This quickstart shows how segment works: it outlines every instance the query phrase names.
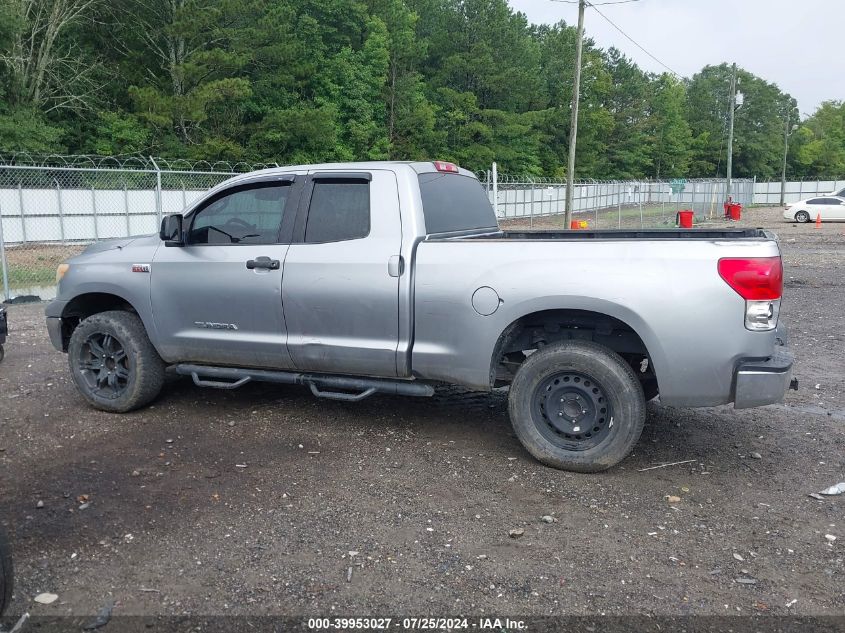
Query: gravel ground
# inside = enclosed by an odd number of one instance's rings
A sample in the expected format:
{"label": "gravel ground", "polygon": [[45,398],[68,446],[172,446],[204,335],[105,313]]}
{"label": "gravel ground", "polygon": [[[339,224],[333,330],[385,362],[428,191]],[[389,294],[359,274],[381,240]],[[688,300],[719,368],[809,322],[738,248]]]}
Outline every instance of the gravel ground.
{"label": "gravel ground", "polygon": [[[787,275],[782,317],[790,326],[801,390],[787,394],[785,404],[740,412],[729,407],[689,410],[650,405],[644,434],[633,454],[619,466],[598,476],[561,472],[539,465],[522,449],[508,425],[505,396],[442,390],[432,399],[372,398],[357,405],[317,400],[304,388],[252,385],[233,392],[202,390],[185,381],[173,381],[153,407],[127,415],[111,415],[89,409],[73,389],[63,356],[49,346],[40,305],[10,306],[10,336],[0,372],[0,519],[12,535],[18,576],[11,614],[92,615],[109,600],[116,600],[115,615],[246,614],[419,614],[610,614],[689,615],[760,614],[845,615],[845,496],[816,501],[807,495],[845,479],[845,372],[842,357],[845,328],[845,224],[794,225],[780,221],[780,209],[754,209],[741,224],[770,227],[780,234]],[[51,606],[32,602],[41,591],[59,594]],[[640,472],[650,466],[687,460],[691,463]],[[521,539],[508,536],[515,527],[525,530]]]}

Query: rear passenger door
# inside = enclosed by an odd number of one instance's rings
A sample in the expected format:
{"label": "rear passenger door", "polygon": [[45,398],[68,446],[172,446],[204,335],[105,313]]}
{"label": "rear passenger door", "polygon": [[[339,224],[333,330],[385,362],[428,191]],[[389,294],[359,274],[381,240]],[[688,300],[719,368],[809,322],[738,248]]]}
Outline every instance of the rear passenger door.
{"label": "rear passenger door", "polygon": [[294,228],[294,237],[285,261],[282,295],[288,334],[288,350],[297,369],[308,371],[385,376],[397,376],[396,354],[398,342],[398,299],[400,267],[401,228],[396,177],[391,171],[374,170],[347,172],[313,172],[308,177]]}

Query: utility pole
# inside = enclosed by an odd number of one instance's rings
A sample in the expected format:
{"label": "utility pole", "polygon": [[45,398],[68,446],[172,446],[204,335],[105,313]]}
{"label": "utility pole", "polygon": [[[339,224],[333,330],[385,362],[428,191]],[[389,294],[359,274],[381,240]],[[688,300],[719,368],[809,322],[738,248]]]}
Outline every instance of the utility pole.
{"label": "utility pole", "polygon": [[737,79],[736,64],[733,62],[730,89],[730,101],[729,124],[728,144],[727,149],[726,178],[726,198],[729,202],[731,198],[732,178],[732,162],[733,148],[734,122],[736,106],[736,83]]}
{"label": "utility pole", "polygon": [[577,135],[578,113],[579,108],[582,50],[584,27],[584,17],[586,0],[579,0],[579,7],[575,66],[574,73],[574,83],[571,110],[571,121],[569,139],[566,194],[565,203],[565,223],[564,228],[568,229],[571,225],[572,215],[575,161]]}
{"label": "utility pole", "polygon": [[788,111],[785,121],[784,136],[784,149],[782,167],[782,173],[780,197],[780,205],[785,206],[786,169],[787,165],[788,141],[789,135],[799,126],[795,125],[790,126],[790,121],[791,117]]}

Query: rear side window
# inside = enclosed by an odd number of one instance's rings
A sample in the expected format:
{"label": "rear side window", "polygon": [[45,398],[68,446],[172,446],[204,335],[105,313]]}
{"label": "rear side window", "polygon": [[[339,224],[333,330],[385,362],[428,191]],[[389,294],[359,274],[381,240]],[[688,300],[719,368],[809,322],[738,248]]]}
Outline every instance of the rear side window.
{"label": "rear side window", "polygon": [[420,174],[419,179],[426,229],[428,234],[471,230],[485,228],[497,230],[498,226],[494,211],[485,191],[477,179],[450,173],[432,172]]}
{"label": "rear side window", "polygon": [[305,243],[317,243],[353,240],[366,237],[370,231],[370,199],[369,182],[361,180],[315,180],[307,218],[305,234]]}

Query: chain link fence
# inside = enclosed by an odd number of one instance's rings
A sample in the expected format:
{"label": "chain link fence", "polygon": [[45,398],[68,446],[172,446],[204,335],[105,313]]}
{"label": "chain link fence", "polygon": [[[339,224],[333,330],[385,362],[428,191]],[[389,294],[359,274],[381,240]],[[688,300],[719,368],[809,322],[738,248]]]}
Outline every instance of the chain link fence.
{"label": "chain link fence", "polygon": [[[573,220],[586,222],[590,229],[669,227],[675,226],[677,211],[693,210],[696,224],[700,225],[721,220],[724,215],[723,204],[727,196],[727,183],[725,179],[676,179],[672,180],[605,181],[588,180],[575,182],[573,193]],[[485,171],[478,174],[487,191],[502,228],[543,230],[570,228],[563,226],[567,183],[544,178],[496,174],[492,171]],[[732,179],[731,198],[736,202],[748,207],[753,201],[754,179]]]}
{"label": "chain link fence", "polygon": [[[236,174],[270,166],[263,164],[170,160],[137,157],[41,156],[19,154],[0,158],[0,290],[4,299],[33,295],[46,300],[55,294],[55,271],[59,263],[81,252],[86,245],[101,239],[156,233],[163,214],[180,212],[210,188]],[[721,220],[727,185],[724,179],[692,179],[688,180],[582,181],[575,183],[573,195],[574,219],[586,221],[590,229],[674,227],[677,210],[692,210],[699,225]],[[496,174],[491,170],[477,174],[493,205],[503,229],[563,229],[566,183],[554,180],[533,177]],[[755,181],[735,178],[732,182],[732,198],[745,206],[754,203]],[[803,191],[812,191],[809,184],[801,186]]]}
{"label": "chain link fence", "polygon": [[160,159],[75,157],[52,157],[38,158],[16,155],[13,160],[0,160],[0,278],[4,299],[32,295],[45,299],[54,295],[55,273],[58,264],[82,251],[87,244],[103,239],[155,233],[158,229],[162,215],[181,211],[210,188],[238,173],[267,166],[246,164],[167,162]]}

